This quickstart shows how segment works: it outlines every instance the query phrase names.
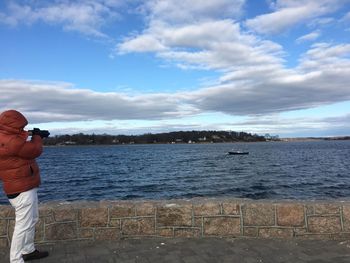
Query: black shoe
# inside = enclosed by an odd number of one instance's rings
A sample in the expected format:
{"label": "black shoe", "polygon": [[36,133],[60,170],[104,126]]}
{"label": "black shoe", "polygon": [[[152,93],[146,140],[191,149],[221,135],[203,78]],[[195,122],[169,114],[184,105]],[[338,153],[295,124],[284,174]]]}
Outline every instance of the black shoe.
{"label": "black shoe", "polygon": [[36,250],[33,252],[28,254],[22,255],[23,260],[26,261],[34,260],[44,258],[48,256],[49,254],[49,253],[45,251],[41,252],[40,252],[37,250]]}

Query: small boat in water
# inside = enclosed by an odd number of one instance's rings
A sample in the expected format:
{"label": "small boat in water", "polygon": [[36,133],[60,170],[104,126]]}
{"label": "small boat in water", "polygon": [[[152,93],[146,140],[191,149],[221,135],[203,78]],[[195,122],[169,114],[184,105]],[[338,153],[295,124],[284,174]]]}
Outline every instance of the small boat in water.
{"label": "small boat in water", "polygon": [[247,155],[250,153],[246,151],[229,151],[228,154],[231,155]]}

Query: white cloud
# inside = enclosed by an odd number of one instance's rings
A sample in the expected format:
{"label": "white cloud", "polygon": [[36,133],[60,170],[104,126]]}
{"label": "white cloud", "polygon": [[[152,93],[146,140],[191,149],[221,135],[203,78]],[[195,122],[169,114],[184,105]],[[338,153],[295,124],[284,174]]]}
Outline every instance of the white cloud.
{"label": "white cloud", "polygon": [[342,81],[350,66],[350,58],[349,60],[350,52],[350,44],[346,44],[332,45],[328,43],[318,43],[313,45],[311,49],[307,51],[305,55],[301,58],[301,62],[299,66],[302,70],[323,70],[324,73],[331,72],[338,72],[345,75],[338,80]]}
{"label": "white cloud", "polygon": [[296,25],[310,21],[319,17],[333,12],[343,5],[347,1],[339,0],[309,0],[305,1],[287,0],[278,0],[273,6],[275,10],[271,13],[261,15],[246,21],[246,25],[251,29],[259,33],[264,34],[276,34],[288,30],[292,27]]}
{"label": "white cloud", "polygon": [[[176,24],[169,24],[164,9],[153,6],[150,11],[148,27],[143,32],[128,39],[119,46],[119,48],[150,35],[163,47],[154,51],[157,56],[175,63],[183,68],[199,68],[219,70],[224,74],[220,77],[221,84],[192,92],[182,94],[185,102],[204,112],[221,112],[232,115],[257,115],[296,110],[334,103],[340,101],[350,100],[350,92],[346,83],[350,81],[348,51],[347,45],[314,46],[301,58],[299,67],[287,69],[284,65],[284,49],[279,45],[271,41],[263,40],[254,35],[243,32],[238,23],[231,19],[219,19],[213,20],[208,14],[205,20],[202,12],[198,21],[180,17],[176,17]],[[332,12],[341,6],[342,1],[317,0],[301,1],[284,0],[275,2],[273,6],[275,12],[261,16],[247,22],[257,30],[261,27],[261,32],[278,32],[294,25]],[[314,40],[321,35],[317,30],[310,34],[300,37],[298,42]],[[154,45],[149,47],[148,51],[152,51]],[[131,48],[126,52],[134,52]]]}
{"label": "white cloud", "polygon": [[326,105],[342,101],[350,101],[350,90],[348,84],[350,81],[350,44],[345,44],[333,46],[330,44],[320,43],[314,45],[302,58],[298,67],[294,69],[285,69],[278,64],[254,65],[243,67],[240,69],[229,71],[221,77],[222,84],[208,88],[199,90],[188,95],[193,104],[203,111],[215,111],[222,112],[233,115],[259,115],[317,107],[321,105]]}
{"label": "white cloud", "polygon": [[349,135],[350,123],[350,113],[338,116],[326,117],[283,117],[279,115],[269,115],[262,117],[252,117],[245,120],[233,123],[227,123],[226,126],[231,126],[233,130],[247,130],[261,134],[267,133],[280,135],[280,137],[309,136],[326,136],[342,136]]}
{"label": "white cloud", "polygon": [[335,22],[336,22],[336,19],[332,17],[319,17],[321,18],[316,18],[311,21],[308,23],[308,27],[312,28],[316,28],[325,27],[330,25]]}
{"label": "white cloud", "polygon": [[[221,114],[220,117],[216,114],[214,119],[210,119],[210,115],[206,114],[196,119],[189,117],[158,121],[132,121],[128,120],[112,121],[93,121],[60,123],[41,123],[40,128],[49,129],[52,135],[57,134],[75,134],[73,133],[101,134],[105,133],[110,134],[143,134],[147,132],[155,133],[176,131],[195,130],[225,130],[244,131],[253,133],[264,134],[268,133],[273,135],[277,133],[281,137],[308,136],[340,136],[349,135],[350,123],[350,114],[335,115],[326,117],[319,116],[288,117],[277,114],[256,117],[234,118]],[[30,123],[28,129],[38,125]]]}
{"label": "white cloud", "polygon": [[347,23],[349,23],[350,21],[350,10],[348,13],[344,15],[344,17],[340,20]]}
{"label": "white cloud", "polygon": [[302,22],[306,18],[311,17],[316,15],[311,13],[311,8],[307,6],[301,6],[299,7],[295,7],[287,8],[277,11],[273,13],[262,15],[252,19],[246,21],[246,25],[250,28],[259,33],[268,34],[273,34],[278,33],[287,29],[294,24]]}
{"label": "white cloud", "polygon": [[[145,29],[141,32],[128,37],[116,47],[117,53],[121,54],[133,52],[155,52],[157,56],[173,62],[183,68],[213,68],[218,69],[232,63],[219,60],[226,57],[227,52],[233,52],[240,53],[244,48],[244,53],[248,54],[251,51],[259,53],[264,56],[258,49],[253,50],[247,50],[250,48],[248,43],[257,41],[254,37],[249,35],[245,35],[240,32],[240,25],[235,22],[234,18],[240,15],[245,1],[241,0],[220,0],[216,1],[190,0],[181,1],[171,0],[165,1],[154,0],[145,2],[143,6],[143,13],[147,19],[147,24]],[[226,52],[220,52],[221,48],[226,49]],[[234,53],[229,57],[234,58]],[[244,42],[242,45],[240,41]]]}
{"label": "white cloud", "polygon": [[315,40],[320,37],[321,33],[321,32],[317,30],[317,31],[312,32],[308,34],[304,35],[300,37],[295,41],[298,43],[303,43],[301,42],[311,41]]}
{"label": "white cloud", "polygon": [[108,38],[101,30],[107,21],[116,19],[120,17],[118,9],[122,4],[122,1],[112,1],[100,0],[96,1],[88,0],[84,1],[80,0],[70,1],[62,0],[58,0],[53,2],[35,2],[31,3],[27,2],[15,1],[8,4],[6,12],[0,13],[0,23],[16,26],[20,24],[25,24],[29,25],[41,21],[50,24],[62,26],[64,30],[72,31],[76,31],[89,36]]}
{"label": "white cloud", "polygon": [[[350,92],[348,84],[350,80],[350,44],[315,43],[300,59],[299,64],[296,68],[288,68],[284,66],[286,55],[281,45],[258,37],[254,34],[245,32],[234,18],[240,15],[244,1],[221,0],[217,1],[167,1],[154,0],[145,2],[143,9],[147,23],[143,31],[128,36],[116,47],[119,54],[135,52],[153,52],[157,57],[171,62],[183,68],[198,68],[219,71],[221,76],[214,85],[194,91],[131,96],[126,94],[97,92],[87,89],[79,89],[68,83],[50,83],[14,80],[0,80],[1,102],[1,109],[15,108],[23,111],[35,122],[99,120],[172,120],[201,113],[218,112],[230,115],[252,116],[304,109],[350,100]],[[115,19],[118,15],[117,8],[120,1],[68,1],[60,0],[49,6],[30,6],[14,4],[9,15],[0,12],[0,17],[9,24],[44,22],[63,25],[65,29],[78,31],[92,36],[104,36],[101,30],[106,19]],[[287,29],[292,26],[329,13],[338,8],[340,1],[309,1],[305,2],[286,0],[273,2],[274,12],[247,21],[247,25],[260,33],[272,33]],[[298,38],[298,42],[315,40],[321,35],[319,30]],[[177,123],[173,122],[173,127],[179,127]],[[202,127],[195,123],[191,127]],[[222,15],[219,10],[225,10]]]}
{"label": "white cloud", "polygon": [[[319,43],[314,45],[302,58],[298,67],[294,69],[287,69],[278,63],[270,63],[269,58],[264,62],[264,56],[254,58],[242,60],[242,65],[230,63],[230,57],[216,66],[227,69],[219,80],[221,84],[188,92],[166,93],[132,96],[125,94],[96,92],[85,89],[78,89],[68,83],[42,83],[14,80],[0,80],[0,88],[2,96],[2,110],[8,108],[16,108],[24,111],[31,115],[34,119],[41,122],[50,121],[68,121],[87,120],[138,119],[149,120],[166,118],[171,119],[186,116],[193,116],[200,113],[219,112],[236,116],[262,115],[311,108],[343,101],[350,101],[350,90],[347,85],[350,81],[350,44],[334,45],[323,43]],[[179,61],[194,61],[202,59],[203,65],[213,65],[218,57],[209,52],[205,55],[198,53],[175,52],[175,54],[170,55],[173,60],[175,55]]]}
{"label": "white cloud", "polygon": [[65,83],[50,83],[15,80],[0,80],[0,88],[2,96],[0,111],[11,108],[15,108],[24,112],[30,117],[33,122],[72,121],[92,120],[135,119],[145,119],[149,120],[153,119],[172,118],[194,114],[195,110],[189,105],[182,105],[180,100],[175,96],[169,96],[169,94],[157,94],[134,96],[111,92],[107,93],[96,92],[91,90],[74,88],[73,84]]}
{"label": "white cloud", "polygon": [[239,24],[229,19],[224,20],[210,21],[186,25],[176,26],[171,26],[161,22],[151,23],[149,28],[139,35],[127,39],[117,47],[119,53],[132,52],[156,52],[159,57],[172,61],[184,67],[197,67],[209,69],[215,69],[226,70],[233,67],[240,67],[246,65],[255,65],[275,63],[279,63],[282,61],[281,56],[283,54],[282,47],[275,43],[258,39],[252,35],[245,34],[241,32]]}
{"label": "white cloud", "polygon": [[167,49],[161,42],[161,41],[156,38],[152,35],[148,35],[146,34],[136,37],[137,38],[132,38],[132,37],[127,39],[122,43],[118,45],[117,50],[118,54],[123,54],[131,52],[158,52],[163,51]]}
{"label": "white cloud", "polygon": [[155,21],[159,20],[171,24],[183,24],[201,21],[205,21],[218,19],[233,18],[238,17],[241,13],[245,0],[218,0],[214,1],[208,0],[184,0],[180,1],[176,0],[149,0],[144,3],[143,10],[151,21]]}

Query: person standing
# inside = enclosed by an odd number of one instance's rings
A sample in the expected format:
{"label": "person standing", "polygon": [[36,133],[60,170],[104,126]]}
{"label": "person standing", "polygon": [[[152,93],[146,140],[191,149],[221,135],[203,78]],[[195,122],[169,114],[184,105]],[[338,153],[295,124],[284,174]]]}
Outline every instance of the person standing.
{"label": "person standing", "polygon": [[[35,226],[39,219],[37,189],[40,184],[40,176],[39,167],[35,159],[41,155],[43,150],[42,134],[39,129],[33,129],[33,135],[23,129],[28,123],[27,119],[19,112],[15,110],[8,110],[0,113],[0,179],[3,185],[3,189],[8,198],[10,203],[15,210],[15,226],[12,238],[10,252],[10,263],[20,263],[31,260],[43,258],[48,256],[48,252],[41,252],[35,249],[34,242],[35,230]],[[27,140],[30,134],[32,139]],[[46,133],[45,137],[49,136]]]}

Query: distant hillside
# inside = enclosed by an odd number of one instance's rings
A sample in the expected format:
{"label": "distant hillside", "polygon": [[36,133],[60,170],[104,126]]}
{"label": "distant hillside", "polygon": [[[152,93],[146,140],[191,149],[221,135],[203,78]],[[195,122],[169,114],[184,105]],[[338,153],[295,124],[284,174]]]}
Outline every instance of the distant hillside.
{"label": "distant hillside", "polygon": [[178,132],[161,133],[153,134],[149,133],[141,135],[110,135],[106,134],[98,135],[95,134],[89,135],[81,133],[72,135],[62,135],[51,137],[45,139],[45,145],[99,145],[122,144],[164,144],[187,143],[211,143],[234,142],[249,142],[266,141],[266,137],[244,132],[211,131],[176,131]]}

